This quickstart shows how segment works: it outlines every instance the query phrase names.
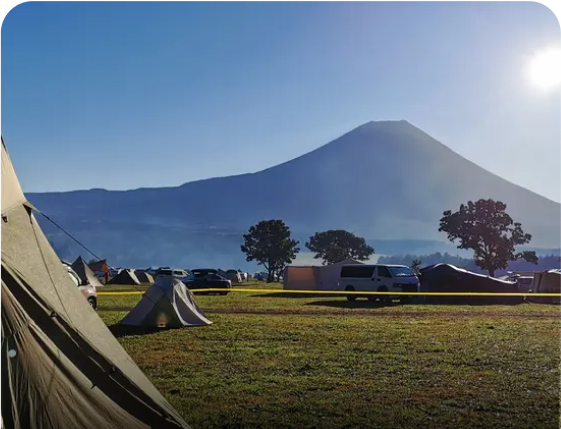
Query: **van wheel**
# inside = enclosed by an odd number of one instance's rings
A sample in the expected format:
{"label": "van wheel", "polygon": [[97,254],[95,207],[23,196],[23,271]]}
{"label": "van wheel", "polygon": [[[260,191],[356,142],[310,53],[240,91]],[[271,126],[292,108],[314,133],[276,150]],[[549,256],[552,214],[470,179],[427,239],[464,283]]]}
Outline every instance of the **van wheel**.
{"label": "van wheel", "polygon": [[90,306],[95,310],[96,310],[97,306],[97,304],[95,298],[91,297],[92,298],[88,298],[88,300],[87,300]]}
{"label": "van wheel", "polygon": [[[384,304],[386,304],[390,303],[391,300],[389,295],[379,295],[380,302]],[[378,288],[378,292],[388,292],[388,288],[386,286],[382,286]]]}
{"label": "van wheel", "polygon": [[[356,295],[347,295],[347,299],[349,302],[353,302],[356,301],[357,297]],[[352,286],[347,286],[345,289],[345,290],[350,292],[351,291],[355,292],[355,288]]]}

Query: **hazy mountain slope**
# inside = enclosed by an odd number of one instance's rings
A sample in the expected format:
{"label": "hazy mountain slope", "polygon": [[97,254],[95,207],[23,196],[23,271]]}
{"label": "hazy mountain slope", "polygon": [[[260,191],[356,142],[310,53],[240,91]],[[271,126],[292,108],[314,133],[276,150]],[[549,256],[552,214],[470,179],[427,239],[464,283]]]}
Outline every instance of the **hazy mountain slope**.
{"label": "hazy mountain slope", "polygon": [[[93,230],[102,225],[94,222],[109,222],[112,230],[119,230],[121,224],[133,222],[140,234],[145,223],[166,228],[176,227],[192,231],[208,230],[211,226],[242,232],[257,221],[272,217],[284,219],[297,233],[310,234],[320,229],[345,228],[372,239],[394,240],[399,239],[444,240],[443,236],[437,232],[439,218],[444,210],[456,208],[468,199],[493,198],[507,202],[509,213],[523,224],[525,230],[534,235],[533,247],[560,248],[561,209],[559,204],[496,176],[462,157],[406,121],[368,122],[318,149],[295,159],[257,173],[191,182],[177,187],[116,191],[94,190],[59,193],[28,194],[29,199],[42,210],[65,222],[84,222]],[[164,245],[158,235],[150,238],[155,246]]]}

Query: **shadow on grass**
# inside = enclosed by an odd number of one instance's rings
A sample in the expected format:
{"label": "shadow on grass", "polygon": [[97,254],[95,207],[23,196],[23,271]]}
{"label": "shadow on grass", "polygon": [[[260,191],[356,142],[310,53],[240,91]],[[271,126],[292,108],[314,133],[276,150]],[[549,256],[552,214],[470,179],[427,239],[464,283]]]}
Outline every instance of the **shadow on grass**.
{"label": "shadow on grass", "polygon": [[336,308],[351,309],[372,309],[390,307],[395,307],[403,305],[398,302],[386,302],[388,303],[377,301],[373,302],[366,300],[358,300],[353,302],[345,300],[347,299],[342,299],[326,301],[315,301],[304,304],[306,306],[315,306]]}
{"label": "shadow on grass", "polygon": [[438,301],[434,300],[425,301],[421,300],[410,300],[402,303],[398,300],[394,300],[389,302],[381,302],[379,301],[371,302],[367,300],[359,300],[352,302],[342,298],[336,300],[316,301],[305,303],[304,306],[315,306],[350,309],[356,308],[357,309],[393,307],[400,307],[409,305],[424,306],[471,306],[475,307],[484,306],[506,306],[515,306],[524,303],[518,300],[514,301],[492,299],[493,300],[465,300],[451,299]]}
{"label": "shadow on grass", "polygon": [[284,293],[268,292],[264,291],[264,293],[259,293],[249,296],[255,298],[260,298],[258,297],[265,298],[328,298],[330,297],[335,298],[339,297],[340,298],[345,296],[340,294],[318,293],[312,293],[308,294],[304,293]]}
{"label": "shadow on grass", "polygon": [[140,336],[167,331],[177,328],[157,327],[151,327],[131,326],[125,325],[115,324],[110,326],[109,325],[109,329],[116,338],[127,336]]}

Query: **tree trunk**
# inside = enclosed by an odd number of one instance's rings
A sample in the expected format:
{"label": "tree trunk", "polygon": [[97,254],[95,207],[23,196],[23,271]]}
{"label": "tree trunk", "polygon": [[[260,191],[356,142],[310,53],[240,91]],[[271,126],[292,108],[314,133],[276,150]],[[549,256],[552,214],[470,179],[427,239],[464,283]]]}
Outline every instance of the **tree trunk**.
{"label": "tree trunk", "polygon": [[495,271],[494,269],[490,269],[488,270],[489,274],[490,277],[494,277],[495,275]]}

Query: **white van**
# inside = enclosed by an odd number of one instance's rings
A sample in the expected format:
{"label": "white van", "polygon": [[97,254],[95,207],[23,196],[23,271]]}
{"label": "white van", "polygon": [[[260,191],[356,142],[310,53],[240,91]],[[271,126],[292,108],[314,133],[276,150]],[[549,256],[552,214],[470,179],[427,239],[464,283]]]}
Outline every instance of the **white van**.
{"label": "white van", "polygon": [[[417,292],[420,286],[419,279],[409,267],[402,265],[376,264],[375,265],[357,264],[351,265],[344,265],[341,269],[339,284],[339,290],[345,291],[392,292]],[[370,295],[366,296],[369,301],[374,301],[378,299],[382,302],[386,302],[394,298],[390,295]],[[361,295],[347,295],[347,301],[354,301]],[[399,295],[400,300],[405,301],[407,296]]]}

